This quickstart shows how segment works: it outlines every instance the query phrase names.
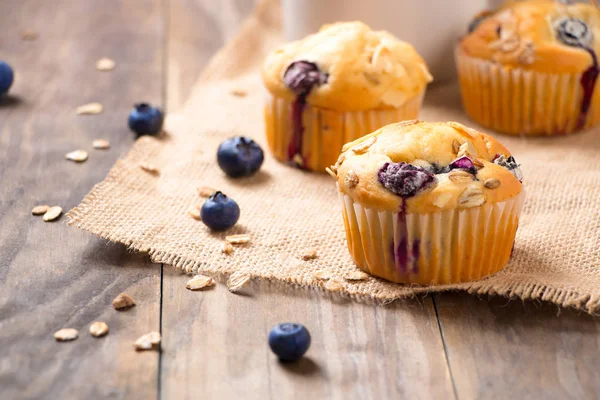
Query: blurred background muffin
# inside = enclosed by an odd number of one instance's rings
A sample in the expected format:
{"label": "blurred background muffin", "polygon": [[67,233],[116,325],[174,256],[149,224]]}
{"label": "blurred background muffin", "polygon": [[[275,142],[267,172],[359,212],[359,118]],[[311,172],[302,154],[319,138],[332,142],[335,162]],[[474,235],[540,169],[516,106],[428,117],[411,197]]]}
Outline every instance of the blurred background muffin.
{"label": "blurred background muffin", "polygon": [[325,25],[320,31],[301,40],[289,43],[271,53],[266,59],[262,73],[268,96],[265,108],[266,135],[270,149],[278,160],[309,170],[323,172],[326,167],[334,163],[344,143],[354,140],[384,125],[418,116],[427,84],[432,80],[425,63],[410,44],[401,41],[385,31],[373,31],[360,21]]}
{"label": "blurred background muffin", "polygon": [[572,133],[598,124],[600,120],[600,100],[596,82],[599,72],[597,55],[600,50],[600,11],[593,5],[580,3],[567,5],[557,1],[547,0],[532,0],[519,2],[510,2],[495,11],[478,15],[469,26],[469,32],[458,44],[455,52],[463,101],[467,114],[476,122],[486,127],[509,134],[551,135]]}

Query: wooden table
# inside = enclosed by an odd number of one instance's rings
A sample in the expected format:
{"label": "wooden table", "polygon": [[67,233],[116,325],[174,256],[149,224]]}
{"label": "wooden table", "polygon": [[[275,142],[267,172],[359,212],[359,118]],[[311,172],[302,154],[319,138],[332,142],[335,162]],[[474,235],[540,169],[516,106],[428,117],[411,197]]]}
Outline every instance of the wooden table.
{"label": "wooden table", "polygon": [[[152,264],[145,254],[133,254],[123,246],[109,243],[59,222],[46,224],[29,212],[35,204],[46,203],[70,209],[106,174],[112,164],[131,147],[135,137],[127,130],[126,117],[132,104],[142,100],[174,109],[181,105],[206,61],[233,34],[252,7],[251,0],[123,0],[119,1],[77,0],[0,1],[0,58],[11,62],[17,73],[13,94],[0,105],[1,192],[0,261],[0,398],[94,399],[99,398],[181,399],[188,398],[303,398],[319,399],[449,398],[588,399],[600,398],[600,319],[545,304],[451,293],[396,302],[387,306],[365,305],[294,288],[254,283],[240,295],[231,295],[222,284],[207,293],[190,292],[183,288],[188,277],[169,266]],[[269,351],[265,338],[272,324],[295,320],[308,326],[314,340],[306,358],[296,364],[280,365]],[[163,334],[162,351],[136,353],[131,345],[137,337],[153,330]],[[94,100],[104,103],[105,113],[94,117],[75,116],[75,107]],[[137,306],[127,312],[116,312],[110,301],[122,291],[136,298]],[[67,326],[81,330],[78,340],[62,344],[52,339],[53,332]],[[95,339],[86,332],[94,320],[107,321],[111,331],[106,338]],[[64,160],[64,153],[79,148],[90,150],[90,160],[80,165]],[[118,67],[112,72],[98,72],[94,66],[101,56],[115,59]],[[108,138],[113,146],[107,151],[91,150],[92,139]],[[39,39],[29,42],[20,38],[23,31],[38,31]]]}

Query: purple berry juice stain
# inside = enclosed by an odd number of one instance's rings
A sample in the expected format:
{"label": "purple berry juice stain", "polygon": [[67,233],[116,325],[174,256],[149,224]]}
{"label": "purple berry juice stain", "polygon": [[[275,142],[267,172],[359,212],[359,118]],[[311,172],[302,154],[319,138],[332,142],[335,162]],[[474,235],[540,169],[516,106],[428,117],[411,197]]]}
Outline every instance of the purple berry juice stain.
{"label": "purple berry juice stain", "polygon": [[600,69],[598,65],[597,55],[592,49],[584,47],[583,49],[587,51],[591,55],[593,63],[582,75],[579,83],[582,85],[583,93],[577,125],[577,130],[584,128],[586,124],[593,97],[594,91],[598,76],[600,73]]}
{"label": "purple berry juice stain", "polygon": [[286,70],[283,78],[286,85],[289,88],[296,94],[296,98],[291,106],[292,137],[289,144],[287,153],[288,161],[293,161],[296,155],[301,155],[303,165],[299,166],[306,169],[307,163],[306,157],[302,157],[303,136],[304,130],[302,119],[303,112],[306,106],[306,98],[314,87],[327,83],[328,78],[328,74],[321,72],[316,64],[311,62],[301,60],[291,63]]}
{"label": "purple berry juice stain", "polygon": [[593,34],[589,27],[583,20],[572,17],[562,17],[553,22],[557,38],[565,45],[582,49],[589,53],[592,59],[592,65],[583,72],[580,82],[583,92],[576,129],[578,130],[585,127],[593,98],[594,91],[597,79],[600,72],[596,53],[590,46],[593,40]]}
{"label": "purple berry juice stain", "polygon": [[[304,127],[302,121],[302,116],[306,105],[306,101],[304,96],[297,96],[291,106],[292,108],[291,112],[292,124],[292,136],[289,144],[287,153],[288,161],[292,161],[296,155],[301,155],[302,149]],[[299,167],[306,168],[306,161],[303,157],[303,164]]]}

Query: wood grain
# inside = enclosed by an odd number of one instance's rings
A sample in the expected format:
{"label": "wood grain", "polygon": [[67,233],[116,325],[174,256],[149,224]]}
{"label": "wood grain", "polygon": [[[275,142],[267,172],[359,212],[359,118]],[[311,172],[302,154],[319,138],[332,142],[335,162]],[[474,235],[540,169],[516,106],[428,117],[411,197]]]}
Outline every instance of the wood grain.
{"label": "wood grain", "polygon": [[[16,77],[11,96],[0,103],[0,170],[3,176],[0,191],[0,294],[0,397],[4,399],[34,398],[151,398],[157,395],[158,352],[136,354],[131,344],[138,336],[159,328],[160,298],[160,267],[151,264],[146,256],[131,254],[121,245],[110,245],[81,231],[66,226],[64,216],[58,222],[46,223],[31,214],[31,207],[41,203],[62,206],[65,211],[78,203],[94,184],[102,180],[115,160],[133,144],[133,138],[125,123],[131,104],[142,99],[161,104],[163,18],[160,1],[115,2],[109,7],[95,0],[42,1],[24,0],[17,2],[0,2],[0,56],[15,67]],[[124,290],[137,300],[138,306],[120,313],[112,309],[111,299]],[[95,116],[75,116],[75,107],[93,101],[103,102],[105,113]],[[81,336],[73,342],[59,343],[53,339],[53,332],[64,327],[78,328]],[[97,340],[88,333],[89,324],[97,319],[107,322],[111,333]],[[91,153],[88,162],[77,164],[64,160],[64,154],[79,147]],[[94,63],[101,57],[114,58],[118,67],[112,72],[98,72]],[[113,147],[109,151],[92,150],[92,140],[101,137],[109,139]],[[22,41],[20,31],[37,31],[40,37],[34,41]]]}
{"label": "wood grain", "polygon": [[[162,397],[185,399],[200,393],[207,398],[229,399],[308,398],[344,399],[349,398],[371,399],[394,398],[426,399],[431,398],[452,398],[452,389],[436,318],[431,299],[401,301],[388,306],[373,306],[283,285],[252,282],[239,294],[229,293],[223,281],[213,289],[195,293],[184,289],[187,276],[166,267],[164,276],[163,319]],[[281,364],[267,346],[267,335],[272,326],[282,322],[304,323],[312,334],[312,343],[305,359],[295,364]]]}
{"label": "wood grain", "polygon": [[496,399],[500,398],[537,399],[600,399],[600,321],[596,318],[569,310],[559,310],[554,304],[513,301],[501,297],[481,298],[464,294],[444,294],[436,297],[442,332],[448,352],[448,358],[459,399]]}
{"label": "wood grain", "polygon": [[[276,398],[533,398],[600,398],[600,321],[546,304],[511,302],[503,298],[481,299],[464,294],[445,294],[378,307],[285,286],[253,282],[239,294],[230,294],[222,281],[213,290],[193,292],[184,289],[189,277],[165,265],[162,286],[163,352],[134,353],[131,343],[142,334],[160,329],[161,267],[150,263],[145,255],[131,254],[121,245],[111,245],[64,225],[64,220],[47,224],[29,214],[32,207],[39,203],[58,204],[66,210],[77,204],[95,183],[101,181],[118,156],[128,151],[134,139],[124,124],[131,104],[142,99],[174,109],[180,107],[210,56],[233,35],[254,4],[252,0],[142,0],[106,5],[94,0],[0,2],[0,55],[18,71],[12,97],[0,101],[0,252],[0,398]],[[296,364],[280,364],[267,348],[266,337],[272,325],[285,321],[303,322],[314,338],[306,358]],[[115,312],[109,302],[123,290],[134,297],[138,305],[127,312]],[[74,116],[75,107],[91,101],[102,101],[106,112],[95,117]],[[70,343],[55,343],[51,333],[66,326],[80,329],[80,338]],[[78,148],[89,150],[91,159],[80,165],[64,161],[64,153]],[[99,340],[86,333],[91,321],[107,321],[111,333]],[[118,67],[113,72],[97,72],[93,64],[100,57],[114,58]],[[102,136],[111,141],[110,151],[92,150],[91,141]],[[37,41],[21,41],[21,31],[39,31]]]}
{"label": "wood grain", "polygon": [[[222,282],[214,289],[203,292],[193,292],[183,289],[189,277],[165,266],[163,301],[163,349],[161,378],[162,398],[192,399],[198,393],[207,398],[238,398],[255,399],[278,398],[374,398],[446,398],[453,393],[431,298],[405,301],[386,307],[378,307],[327,297],[313,292],[265,283],[252,283],[242,295],[229,293]],[[185,0],[170,2],[168,98],[169,109],[178,108],[211,55],[235,33],[242,19],[251,9],[252,1],[224,1],[218,3],[206,0]],[[312,344],[307,357],[297,364],[280,364],[267,346],[267,334],[274,324],[286,321],[305,323],[312,335]]]}

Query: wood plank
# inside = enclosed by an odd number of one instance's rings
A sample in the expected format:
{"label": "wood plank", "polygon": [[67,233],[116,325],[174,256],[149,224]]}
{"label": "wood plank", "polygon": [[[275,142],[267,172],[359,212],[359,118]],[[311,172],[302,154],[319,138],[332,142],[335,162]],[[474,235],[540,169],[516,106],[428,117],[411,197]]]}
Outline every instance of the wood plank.
{"label": "wood plank", "polygon": [[[222,282],[215,289],[204,292],[185,291],[185,283],[190,277],[165,266],[163,282],[163,344],[161,394],[163,398],[192,398],[199,393],[208,398],[237,398],[254,399],[277,398],[452,398],[453,393],[437,322],[431,299],[409,300],[385,307],[372,306],[324,296],[318,293],[265,283],[252,283],[242,295],[229,293]],[[171,110],[180,106],[208,59],[237,29],[242,17],[250,11],[250,1],[223,1],[218,4],[209,0],[170,1],[168,103]],[[269,350],[266,339],[272,325],[286,321],[296,321],[306,324],[312,335],[312,345],[306,358],[297,364],[280,364]]]}
{"label": "wood plank", "polygon": [[[64,215],[59,222],[47,223],[31,215],[31,208],[39,202],[62,206],[66,211],[77,204],[96,182],[101,181],[117,158],[129,149],[134,140],[125,123],[131,104],[142,99],[156,103],[162,100],[163,19],[160,0],[104,3],[93,0],[24,0],[17,2],[0,2],[1,57],[13,65],[17,73],[11,97],[0,104],[0,170],[3,176],[0,191],[0,253],[0,398],[151,398],[157,396],[158,352],[135,353],[131,344],[140,335],[159,328],[160,298],[160,266],[152,265],[146,256],[131,254],[122,245],[112,245],[66,225]],[[125,290],[137,300],[138,305],[126,313],[112,310],[111,299]],[[75,116],[75,107],[91,101],[101,101],[105,107],[104,113],[96,116]],[[64,327],[79,328],[80,336],[75,342],[59,343],[53,339],[53,332]],[[95,339],[88,334],[89,323],[103,319],[111,328],[107,338]],[[80,165],[64,160],[64,154],[78,148],[90,151],[89,160]],[[101,57],[113,58],[118,66],[113,72],[98,72],[94,63]],[[92,140],[100,137],[110,140],[112,147],[107,151],[92,150]],[[39,31],[37,41],[21,41],[20,31]]]}
{"label": "wood plank", "polygon": [[[228,399],[233,398],[257,399],[278,398],[378,399],[385,398],[453,398],[453,393],[437,322],[431,299],[401,301],[387,306],[374,306],[282,285],[253,282],[239,294],[229,293],[223,281],[214,289],[201,292],[184,290],[188,277],[170,268],[164,268],[163,325],[162,398],[192,399],[196,392],[208,398]],[[267,336],[271,327],[280,322],[301,322],[311,331],[312,343],[306,358],[295,364],[280,364],[267,346]]]}
{"label": "wood plank", "polygon": [[516,398],[521,399],[600,399],[600,320],[585,314],[558,308],[553,304],[513,301],[501,297],[481,298],[465,294],[447,294],[435,296],[443,335],[448,352],[448,358],[459,398],[478,399]]}

